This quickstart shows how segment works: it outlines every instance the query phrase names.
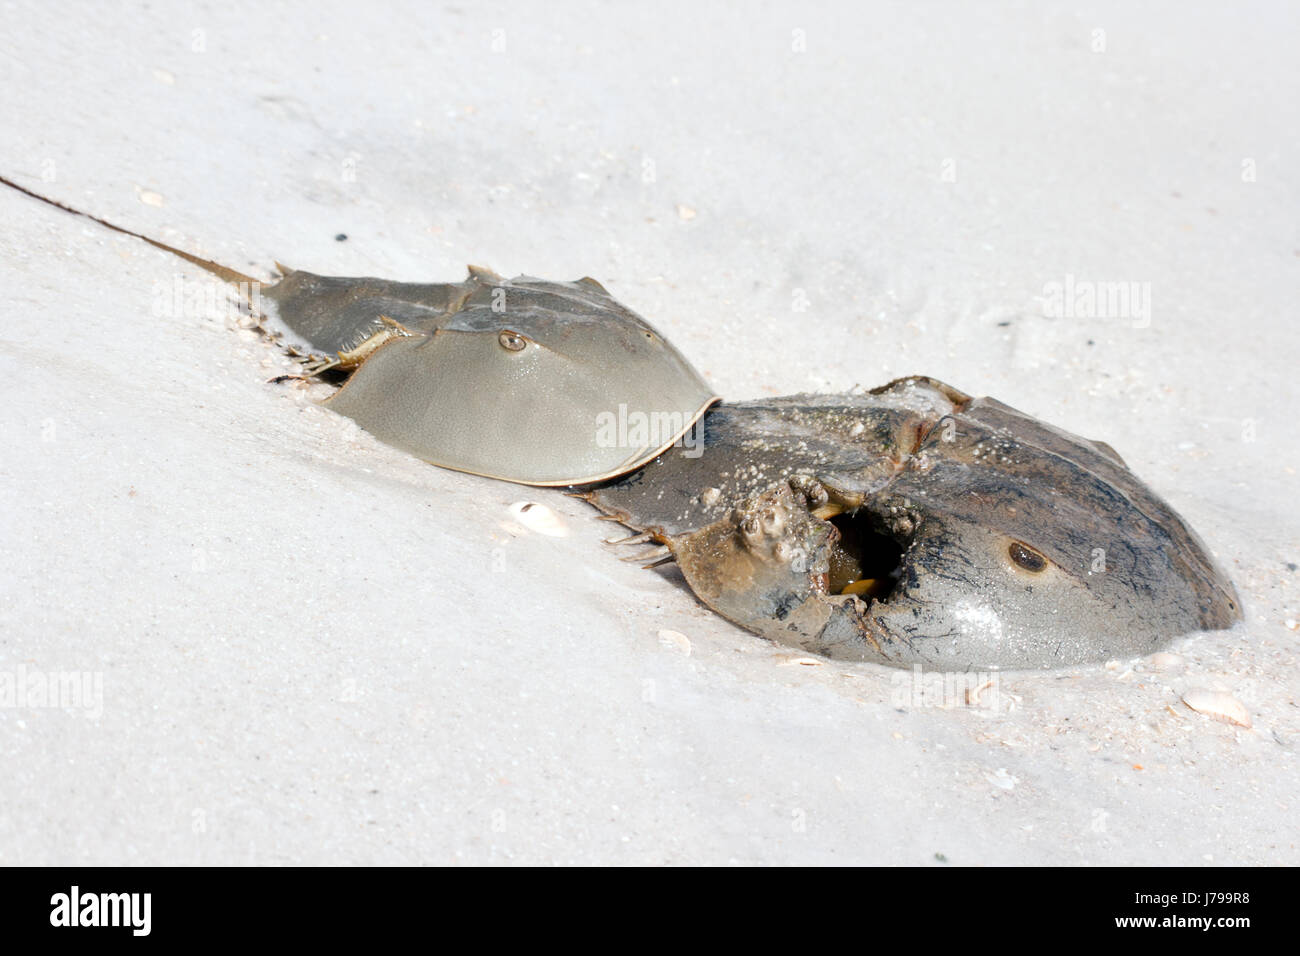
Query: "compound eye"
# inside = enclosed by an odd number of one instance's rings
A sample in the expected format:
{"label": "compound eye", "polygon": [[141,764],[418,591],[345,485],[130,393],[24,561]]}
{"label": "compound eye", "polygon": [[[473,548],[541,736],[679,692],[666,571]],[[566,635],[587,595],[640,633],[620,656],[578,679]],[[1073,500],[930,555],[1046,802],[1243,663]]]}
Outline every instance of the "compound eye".
{"label": "compound eye", "polygon": [[1021,542],[1014,541],[1009,545],[1008,552],[1011,559],[1019,568],[1032,573],[1039,573],[1046,569],[1048,562],[1045,556]]}
{"label": "compound eye", "polygon": [[498,336],[498,341],[501,347],[507,350],[516,352],[524,350],[527,345],[527,339],[521,335],[511,330],[506,329],[501,331]]}

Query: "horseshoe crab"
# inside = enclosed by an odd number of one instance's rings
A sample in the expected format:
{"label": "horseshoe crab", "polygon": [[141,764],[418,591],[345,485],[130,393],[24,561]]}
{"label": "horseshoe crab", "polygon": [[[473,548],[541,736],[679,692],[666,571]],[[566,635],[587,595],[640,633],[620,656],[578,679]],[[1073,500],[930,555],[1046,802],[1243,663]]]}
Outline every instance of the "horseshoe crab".
{"label": "horseshoe crab", "polygon": [[[270,314],[311,348],[337,354],[314,368],[354,370],[341,389],[324,403],[389,444],[444,467],[531,485],[566,486],[600,481],[636,469],[682,438],[717,397],[685,358],[641,317],[618,302],[593,278],[556,283],[524,276],[507,280],[486,269],[471,267],[464,283],[415,284],[376,279],[328,277],[290,270],[279,282],[262,290]],[[602,417],[635,416],[640,429],[610,432],[600,427]]]}
{"label": "horseshoe crab", "polygon": [[[591,278],[561,283],[472,269],[463,283],[425,284],[331,277],[284,269],[281,281],[263,290],[275,317],[308,348],[335,354],[307,367],[314,373],[336,368],[352,374],[327,404],[383,440],[442,466],[526,484],[564,486],[634,532],[626,542],[662,544],[703,604],[764,637],[831,657],[952,670],[1059,666],[1148,653],[1183,632],[1230,627],[1242,615],[1235,591],[1192,530],[1103,443],[1079,438],[989,398],[975,398],[925,376],[900,379],[864,395],[804,395],[713,406],[718,399],[680,353]],[[173,253],[241,286],[256,280],[1,180],[2,184]],[[602,435],[600,417],[627,410],[666,416],[670,427]],[[700,440],[675,446],[691,428]]]}
{"label": "horseshoe crab", "polygon": [[[267,334],[312,351],[333,354],[306,366],[312,374],[337,369],[351,373],[344,386],[324,404],[387,443],[442,467],[529,485],[564,486],[602,481],[638,468],[684,437],[717,397],[690,363],[644,319],[617,301],[593,278],[558,283],[523,276],[510,280],[473,265],[462,283],[409,283],[365,277],[328,277],[278,266],[283,278],[272,285],[46,197],[1,176],[0,183],[43,203],[133,237],[183,259],[235,285],[253,313],[269,302],[267,318],[283,327]],[[602,428],[604,416],[623,424],[634,418],[636,428]]]}
{"label": "horseshoe crab", "polygon": [[829,657],[949,670],[1052,667],[1150,653],[1180,633],[1230,627],[1241,615],[1237,594],[1193,531],[1105,445],[1069,434],[990,398],[974,398],[931,378],[910,376],[861,395],[802,395],[716,406],[704,417],[702,454],[673,449],[628,476],[578,494],[637,533],[627,541],[665,544],[697,597],[720,615],[767,638]]}

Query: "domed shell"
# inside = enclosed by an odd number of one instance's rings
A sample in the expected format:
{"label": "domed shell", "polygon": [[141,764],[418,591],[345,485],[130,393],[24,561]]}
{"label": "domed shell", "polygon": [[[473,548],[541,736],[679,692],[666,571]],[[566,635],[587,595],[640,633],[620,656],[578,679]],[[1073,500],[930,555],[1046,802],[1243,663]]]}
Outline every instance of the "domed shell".
{"label": "domed shell", "polygon": [[370,355],[326,405],[386,442],[442,467],[533,485],[561,486],[599,482],[635,470],[678,442],[690,448],[693,425],[718,398],[691,364],[644,319],[618,302],[597,281],[553,282],[527,277],[505,280],[486,270],[473,269],[467,282],[444,286],[391,283],[370,279],[343,280],[295,272],[267,292],[282,322],[316,348],[350,349],[382,326],[381,315],[400,324],[410,334],[393,338]]}

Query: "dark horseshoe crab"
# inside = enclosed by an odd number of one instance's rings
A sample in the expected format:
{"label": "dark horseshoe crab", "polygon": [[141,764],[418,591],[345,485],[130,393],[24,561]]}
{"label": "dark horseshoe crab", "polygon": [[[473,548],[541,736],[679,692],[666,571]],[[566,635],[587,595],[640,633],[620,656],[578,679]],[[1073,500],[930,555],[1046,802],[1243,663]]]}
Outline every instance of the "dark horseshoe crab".
{"label": "dark horseshoe crab", "polygon": [[766,637],[829,657],[949,670],[1050,667],[1146,654],[1184,632],[1230,627],[1242,614],[1235,591],[1194,532],[1104,444],[1079,438],[989,398],[973,398],[931,378],[909,376],[862,395],[804,395],[716,406],[703,419],[702,450],[671,449],[640,470],[579,495],[640,534],[627,540],[664,543],[698,598],[726,618]]}
{"label": "dark horseshoe crab", "polygon": [[[949,670],[1053,667],[1149,653],[1182,633],[1229,627],[1242,616],[1237,594],[1195,533],[1103,443],[1079,438],[989,398],[974,398],[928,377],[903,378],[863,395],[805,395],[713,406],[718,399],[678,351],[591,278],[563,284],[524,277],[508,280],[474,267],[462,283],[424,284],[323,276],[286,269],[280,282],[259,291],[290,336],[321,356],[305,367],[310,374],[336,369],[351,376],[326,404],[380,438],[437,465],[526,484],[566,487],[633,531],[628,543],[661,543],[704,605],[762,636],[829,657]],[[34,198],[150,243],[244,287],[261,285],[242,274],[0,180]],[[599,417],[623,406],[670,424],[629,440],[602,441]],[[690,429],[698,440],[675,447]]]}

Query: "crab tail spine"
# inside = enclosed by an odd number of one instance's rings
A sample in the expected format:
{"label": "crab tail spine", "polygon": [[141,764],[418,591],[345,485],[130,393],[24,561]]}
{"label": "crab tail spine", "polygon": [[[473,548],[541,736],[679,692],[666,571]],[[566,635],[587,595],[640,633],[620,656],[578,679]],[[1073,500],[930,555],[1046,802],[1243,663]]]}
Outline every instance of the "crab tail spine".
{"label": "crab tail spine", "polygon": [[0,175],[0,183],[32,198],[65,212],[88,219],[110,230],[138,239],[155,247],[192,263],[224,280],[245,288],[250,288],[260,285],[260,281],[229,267],[195,255],[75,208],[35,192]]}

